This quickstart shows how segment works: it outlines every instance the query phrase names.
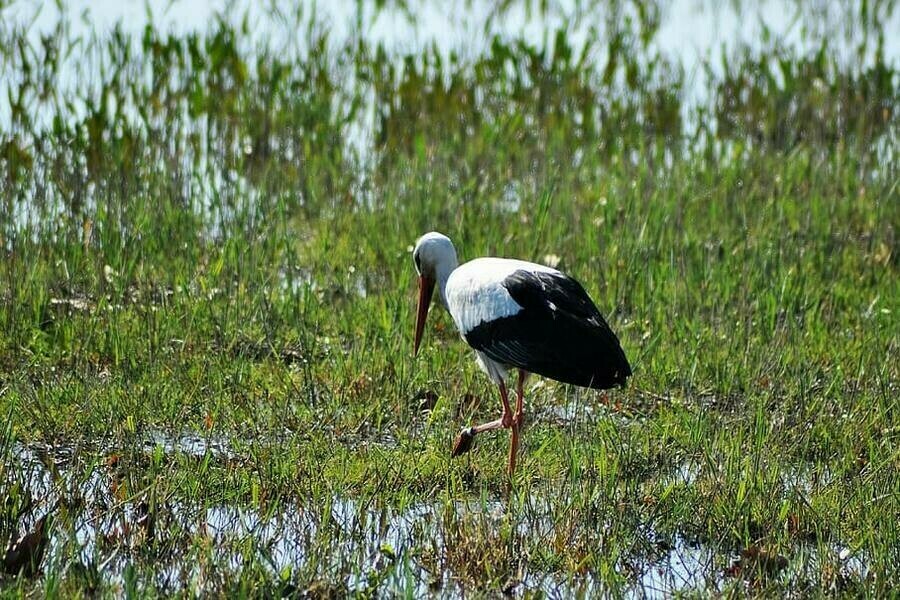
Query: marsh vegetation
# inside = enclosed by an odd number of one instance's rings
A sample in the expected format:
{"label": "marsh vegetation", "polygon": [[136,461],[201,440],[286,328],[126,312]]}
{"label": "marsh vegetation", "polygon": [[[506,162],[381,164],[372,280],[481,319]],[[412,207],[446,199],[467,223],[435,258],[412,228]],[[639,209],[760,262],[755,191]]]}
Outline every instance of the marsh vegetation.
{"label": "marsh vegetation", "polygon": [[[0,538],[3,594],[66,596],[73,594],[422,595],[710,594],[880,595],[900,585],[900,332],[898,116],[900,81],[896,2],[775,2],[785,31],[766,26],[757,5],[631,1],[484,5],[474,0],[445,22],[434,2],[349,2],[339,22],[302,3],[290,10],[229,5],[205,22],[169,29],[153,18],[101,28],[64,5],[46,27],[30,22],[30,5],[0,3]],[[459,426],[496,415],[500,403],[446,316],[437,314],[427,347],[412,360],[414,270],[408,251],[418,235],[433,228],[450,233],[464,258],[492,254],[555,262],[582,281],[617,332],[636,372],[627,389],[597,393],[534,379],[528,389],[528,423],[518,473],[511,483],[505,476],[505,436],[484,437],[464,459],[448,459]],[[752,42],[715,43],[693,60],[671,52],[665,38],[687,46],[698,32],[665,28],[686,9],[759,29]],[[438,39],[392,36],[398,32],[437,31]]]}

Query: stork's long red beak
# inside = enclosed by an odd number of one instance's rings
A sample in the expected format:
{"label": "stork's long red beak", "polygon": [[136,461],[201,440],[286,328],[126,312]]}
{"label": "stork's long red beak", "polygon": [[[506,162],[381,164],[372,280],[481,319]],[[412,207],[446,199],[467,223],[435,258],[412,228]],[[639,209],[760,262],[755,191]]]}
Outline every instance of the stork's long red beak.
{"label": "stork's long red beak", "polygon": [[421,340],[428,311],[430,306],[435,284],[435,280],[426,276],[419,276],[418,283],[419,292],[415,330],[414,347],[414,355],[417,355]]}

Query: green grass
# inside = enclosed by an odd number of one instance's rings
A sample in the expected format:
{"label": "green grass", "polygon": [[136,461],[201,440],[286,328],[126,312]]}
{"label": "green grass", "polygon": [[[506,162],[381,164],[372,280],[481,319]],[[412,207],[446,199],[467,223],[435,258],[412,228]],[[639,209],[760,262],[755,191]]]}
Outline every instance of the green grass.
{"label": "green grass", "polygon": [[[320,36],[304,38],[318,52],[303,60],[241,43],[243,32],[222,22],[201,36],[104,37],[81,51],[111,65],[74,94],[84,112],[41,96],[41,77],[57,68],[48,46],[6,56],[11,94],[22,106],[0,132],[0,412],[7,416],[0,468],[0,543],[13,538],[50,511],[51,545],[36,577],[5,575],[0,583],[7,595],[115,593],[359,594],[492,593],[519,579],[515,592],[652,593],[644,578],[668,554],[700,556],[682,593],[883,595],[900,583],[900,413],[897,118],[899,75],[889,56],[870,66],[841,66],[827,51],[804,57],[773,50],[737,56],[713,87],[707,119],[682,120],[684,76],[652,58],[641,37],[653,24],[625,23],[606,47],[614,60],[580,57],[561,33],[546,50],[523,41],[495,42],[485,56],[448,61],[432,50],[407,59],[405,71],[365,42],[335,48]],[[481,436],[472,454],[450,461],[452,437],[465,424],[495,417],[500,402],[445,313],[434,311],[419,358],[411,357],[415,281],[410,246],[431,228],[450,235],[464,259],[497,254],[541,261],[550,254],[583,283],[618,334],[635,371],[627,389],[599,393],[531,379],[523,453],[513,482],[504,474],[508,435]],[[345,143],[374,97],[374,126],[361,151]],[[25,33],[4,29],[0,46],[15,47]],[[419,408],[425,390],[438,395],[432,411]],[[147,71],[153,79],[132,85],[131,73]],[[71,44],[61,32],[49,47]]]}

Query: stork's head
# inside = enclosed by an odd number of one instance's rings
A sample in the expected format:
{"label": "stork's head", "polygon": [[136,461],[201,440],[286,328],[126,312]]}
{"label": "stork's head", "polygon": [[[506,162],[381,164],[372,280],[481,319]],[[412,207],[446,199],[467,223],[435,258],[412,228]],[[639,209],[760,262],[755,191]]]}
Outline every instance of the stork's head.
{"label": "stork's head", "polygon": [[419,295],[415,330],[414,353],[417,354],[421,340],[427,315],[436,283],[440,282],[442,288],[446,283],[446,279],[458,263],[455,249],[450,239],[446,236],[437,232],[429,232],[422,236],[417,242],[413,251],[413,257],[418,275],[418,283]]}

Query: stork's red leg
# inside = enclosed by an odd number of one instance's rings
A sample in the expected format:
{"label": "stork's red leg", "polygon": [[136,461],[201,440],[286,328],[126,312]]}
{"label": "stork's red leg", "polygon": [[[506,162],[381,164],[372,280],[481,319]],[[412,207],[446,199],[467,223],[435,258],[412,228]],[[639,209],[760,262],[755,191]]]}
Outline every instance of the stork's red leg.
{"label": "stork's red leg", "polygon": [[523,426],[524,414],[523,402],[524,396],[524,384],[528,374],[526,371],[519,369],[518,374],[516,408],[514,418],[514,423],[519,427]]}
{"label": "stork's red leg", "polygon": [[520,430],[523,423],[524,416],[523,399],[523,394],[524,383],[527,376],[526,372],[520,369],[518,372],[516,407],[511,428],[511,438],[508,468],[508,473],[511,477],[515,472],[518,447],[520,435]]}
{"label": "stork's red leg", "polygon": [[475,435],[482,432],[502,428],[512,428],[515,416],[509,403],[508,394],[505,384],[501,380],[499,387],[503,408],[503,412],[501,418],[482,424],[463,429],[458,435],[454,443],[453,449],[451,453],[451,457],[455,457],[470,450],[474,441]]}
{"label": "stork's red leg", "polygon": [[519,440],[519,426],[514,422],[510,428],[511,435],[509,455],[508,470],[508,474],[511,478],[515,472],[516,464],[516,458]]}

